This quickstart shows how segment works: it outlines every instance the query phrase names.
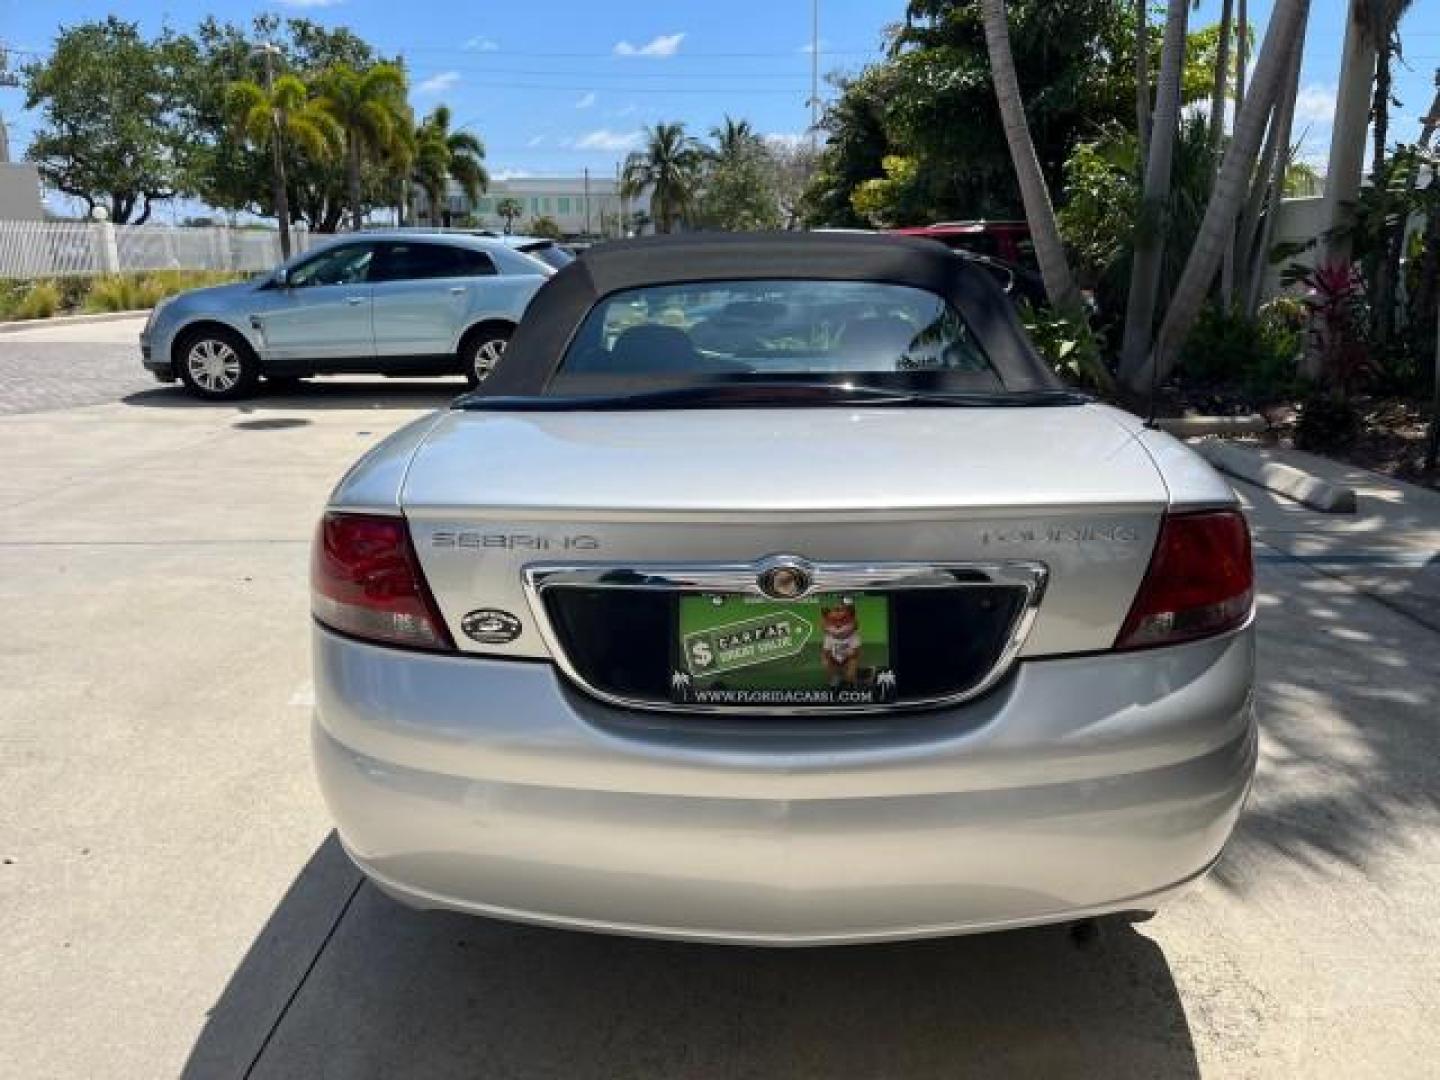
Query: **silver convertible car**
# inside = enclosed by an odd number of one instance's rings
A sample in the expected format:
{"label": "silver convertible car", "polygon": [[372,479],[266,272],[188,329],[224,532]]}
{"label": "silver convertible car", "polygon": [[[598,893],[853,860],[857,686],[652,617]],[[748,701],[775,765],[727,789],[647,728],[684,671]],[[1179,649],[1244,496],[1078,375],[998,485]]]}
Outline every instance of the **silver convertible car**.
{"label": "silver convertible car", "polygon": [[1229,486],[1178,441],[1059,385],[1035,353],[988,273],[923,240],[816,234],[651,239],[589,250],[544,285],[494,373],[479,391],[398,431],[357,463],[332,494],[313,549],[315,763],[344,848],[378,886],[409,904],[588,930],[750,944],[828,944],[942,935],[1152,911],[1213,866],[1242,811],[1255,767],[1252,564],[1248,529]]}
{"label": "silver convertible car", "polygon": [[531,298],[554,268],[503,241],[464,234],[399,231],[352,235],[291,259],[273,273],[250,281],[191,291],[161,302],[154,309],[140,337],[143,364],[159,381],[181,380],[192,393],[207,399],[232,400],[252,394],[262,376],[271,381],[321,374],[377,373],[408,376],[463,374],[476,385],[496,364]]}

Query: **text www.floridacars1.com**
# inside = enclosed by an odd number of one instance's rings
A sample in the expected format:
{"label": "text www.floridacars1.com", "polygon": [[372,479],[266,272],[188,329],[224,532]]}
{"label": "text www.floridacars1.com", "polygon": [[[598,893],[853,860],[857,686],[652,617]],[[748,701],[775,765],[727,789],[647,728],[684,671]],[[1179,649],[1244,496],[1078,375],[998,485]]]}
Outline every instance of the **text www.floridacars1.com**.
{"label": "text www.floridacars1.com", "polygon": [[790,705],[869,704],[876,700],[875,691],[862,689],[801,689],[781,690],[708,689],[694,691],[690,697],[693,702],[699,704],[732,705]]}

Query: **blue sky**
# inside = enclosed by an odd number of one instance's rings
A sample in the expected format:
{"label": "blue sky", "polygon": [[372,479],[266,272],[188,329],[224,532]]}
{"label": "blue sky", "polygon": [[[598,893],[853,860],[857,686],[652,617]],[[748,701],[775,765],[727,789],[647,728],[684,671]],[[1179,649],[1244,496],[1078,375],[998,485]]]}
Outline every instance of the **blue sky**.
{"label": "blue sky", "polygon": [[[259,5],[217,0],[201,9],[169,0],[127,0],[123,11],[152,32],[164,24],[187,30],[206,11],[243,24],[257,10],[302,15],[328,24],[348,26],[387,52],[403,52],[412,74],[414,104],[422,110],[442,101],[485,139],[495,173],[611,173],[647,123],[677,118],[703,134],[726,113],[748,118],[763,132],[797,137],[808,126],[810,0],[669,0],[534,0],[529,4],[446,0],[294,0]],[[1307,157],[1322,161],[1328,142],[1343,30],[1340,0],[1313,0],[1299,113]],[[821,71],[854,70],[879,56],[883,27],[903,17],[904,0],[821,0]],[[1408,66],[1397,67],[1396,138],[1411,138],[1433,95],[1433,74],[1440,61],[1440,0],[1417,0],[1403,26]],[[104,15],[111,7],[61,0],[0,0],[0,38],[14,48],[44,52],[61,26]],[[20,92],[0,89],[0,110],[11,124],[12,149],[24,148],[35,120],[20,113]],[[1218,20],[1219,0],[1206,0],[1192,17],[1197,27]],[[1260,28],[1269,16],[1269,0],[1251,0],[1251,19]]]}

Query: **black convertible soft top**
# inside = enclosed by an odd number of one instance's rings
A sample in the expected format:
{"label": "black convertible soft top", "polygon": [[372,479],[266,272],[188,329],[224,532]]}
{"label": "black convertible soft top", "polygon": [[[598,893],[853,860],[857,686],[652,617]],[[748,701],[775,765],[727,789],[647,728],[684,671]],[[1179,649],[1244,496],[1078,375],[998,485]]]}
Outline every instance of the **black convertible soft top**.
{"label": "black convertible soft top", "polygon": [[1034,351],[1016,317],[1012,304],[987,273],[934,241],[881,234],[833,232],[776,232],[772,233],[692,233],[603,243],[585,251],[577,260],[557,272],[536,294],[507,348],[504,359],[472,398],[527,397],[543,394],[577,328],[597,302],[614,293],[643,286],[738,280],[821,280],[878,282],[915,287],[940,295],[960,313],[986,353],[1006,391],[1060,390],[1062,385]]}

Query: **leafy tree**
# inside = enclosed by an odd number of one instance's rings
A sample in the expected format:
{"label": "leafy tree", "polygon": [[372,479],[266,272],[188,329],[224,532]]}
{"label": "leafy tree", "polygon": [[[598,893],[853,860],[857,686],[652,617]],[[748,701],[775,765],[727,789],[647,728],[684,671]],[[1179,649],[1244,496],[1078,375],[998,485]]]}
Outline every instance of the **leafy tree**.
{"label": "leafy tree", "polygon": [[524,213],[524,205],[519,199],[512,197],[506,197],[498,200],[496,207],[496,212],[504,221],[504,232],[508,235],[513,232],[514,224]]}
{"label": "leafy tree", "polygon": [[828,107],[821,122],[828,139],[804,192],[802,204],[805,223],[811,226],[860,227],[868,223],[854,208],[851,195],[863,182],[884,176],[883,162],[890,150],[890,139],[885,130],[882,85],[887,80],[884,67],[872,67],[858,79],[837,81],[839,95]]}
{"label": "leafy tree", "polygon": [[362,166],[367,162],[382,163],[404,145],[404,139],[411,129],[405,98],[407,85],[404,71],[395,64],[381,63],[361,71],[345,64],[333,66],[321,78],[319,103],[344,133],[346,176],[352,225],[357,231],[362,227],[365,209],[362,193]]}
{"label": "leafy tree", "polygon": [[779,213],[781,228],[794,229],[800,223],[805,206],[804,199],[808,185],[817,168],[818,155],[810,142],[776,138],[766,140],[768,167],[771,175],[770,183]]}
{"label": "leafy tree", "polygon": [[283,257],[288,258],[291,252],[289,203],[285,173],[286,143],[300,147],[312,160],[324,161],[333,157],[343,141],[343,134],[330,115],[311,98],[305,84],[295,75],[281,75],[268,90],[250,81],[233,82],[227,90],[227,103],[238,135],[256,147],[271,151],[273,166],[273,195],[279,227]]}
{"label": "leafy tree", "polygon": [[727,116],[721,126],[712,129],[711,136],[715,141],[715,148],[707,155],[698,205],[698,219],[705,227],[736,231],[774,229],[780,224],[778,201],[775,194],[773,165],[768,148],[747,120],[735,120]]}
{"label": "leafy tree", "polygon": [[176,119],[179,105],[174,67],[179,58],[170,38],[147,43],[136,24],[111,16],[102,22],[88,22],[61,30],[51,56],[24,67],[26,109],[40,109],[43,119],[26,154],[49,186],[83,201],[89,211],[102,205],[115,223],[147,221],[156,201],[171,198],[185,189],[183,161],[186,146]]}
{"label": "leafy tree", "polygon": [[[857,226],[867,224],[853,209],[850,196],[863,181],[884,178],[885,156],[912,157],[918,165],[905,194],[906,224],[983,217],[1015,217],[1021,213],[1021,200],[992,85],[980,7],[974,0],[911,0],[906,24],[891,32],[888,59],[836,84],[840,92],[821,121],[828,138],[806,193],[805,218],[810,225]],[[1049,191],[1060,194],[1064,165],[1074,147],[1114,123],[1134,124],[1137,99],[1136,31],[1140,25],[1134,0],[1079,0],[1061,5],[1043,0],[1007,0],[1011,51],[1038,160]],[[1190,39],[1184,71],[1183,100],[1189,104],[1209,97],[1219,32],[1200,31]],[[1146,81],[1158,70],[1161,41],[1147,40]]]}
{"label": "leafy tree", "polygon": [[455,179],[472,205],[489,185],[489,176],[484,165],[485,149],[479,138],[472,133],[451,129],[451,111],[447,106],[441,105],[435,108],[414,131],[415,152],[412,179],[427,193],[436,223],[448,218],[448,212],[443,209],[448,180]]}
{"label": "leafy tree", "polygon": [[[224,210],[274,214],[270,156],[247,141],[234,139],[232,118],[227,111],[225,93],[229,83],[258,75],[258,62],[251,54],[256,42],[272,42],[280,51],[275,70],[297,76],[312,86],[326,69],[342,64],[363,70],[381,60],[369,44],[345,28],[332,29],[304,19],[281,20],[268,15],[256,18],[247,26],[204,18],[192,36],[177,38],[173,46],[186,57],[177,67],[178,92],[184,101],[180,122],[187,144],[187,185],[192,192],[211,205]],[[301,145],[288,144],[285,168],[292,219],[304,220],[316,232],[333,232],[338,225],[349,201],[345,174],[331,159],[313,160]],[[377,202],[383,199],[384,174],[377,165],[367,165],[362,181],[366,196]]]}
{"label": "leafy tree", "polygon": [[528,230],[531,235],[556,240],[563,239],[563,231],[556,220],[552,216],[543,215],[533,219]]}
{"label": "leafy tree", "polygon": [[628,155],[622,170],[621,195],[633,199],[649,189],[652,214],[659,232],[668,233],[692,211],[699,186],[704,155],[699,143],[686,133],[683,122],[658,123],[645,131],[645,148]]}
{"label": "leafy tree", "polygon": [[919,172],[919,164],[914,158],[898,155],[887,155],[883,160],[884,177],[864,181],[855,188],[851,196],[851,204],[856,214],[870,224],[882,227],[895,226],[909,221],[924,211],[915,205],[917,192],[916,182]]}

